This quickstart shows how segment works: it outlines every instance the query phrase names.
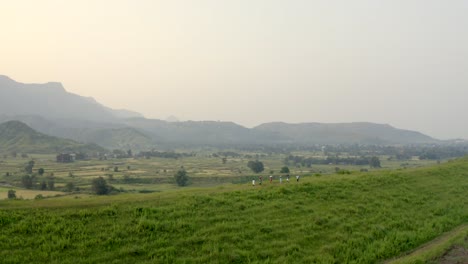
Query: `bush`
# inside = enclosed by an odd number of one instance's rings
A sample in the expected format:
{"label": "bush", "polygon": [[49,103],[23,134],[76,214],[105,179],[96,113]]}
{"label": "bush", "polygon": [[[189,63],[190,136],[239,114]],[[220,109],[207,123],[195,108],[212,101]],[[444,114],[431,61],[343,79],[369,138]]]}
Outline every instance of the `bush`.
{"label": "bush", "polygon": [[9,190],[8,193],[8,199],[16,199],[16,191],[14,190]]}
{"label": "bush", "polygon": [[348,174],[348,175],[352,173],[348,170],[340,169],[342,170],[338,170],[337,173],[338,174],[343,174],[341,175]]}

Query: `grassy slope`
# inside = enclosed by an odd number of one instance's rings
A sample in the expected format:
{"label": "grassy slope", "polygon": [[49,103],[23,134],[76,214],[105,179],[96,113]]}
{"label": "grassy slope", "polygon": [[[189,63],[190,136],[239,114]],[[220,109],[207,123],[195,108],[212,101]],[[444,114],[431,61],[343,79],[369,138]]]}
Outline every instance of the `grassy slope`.
{"label": "grassy slope", "polygon": [[8,153],[12,151],[27,153],[55,153],[63,151],[88,152],[105,152],[103,148],[93,144],[82,144],[72,140],[64,139],[46,135],[38,132],[29,127],[24,123],[17,121],[9,121],[4,123],[0,124],[0,148],[3,153]]}
{"label": "grassy slope", "polygon": [[340,176],[325,176],[308,179],[304,182],[280,186],[276,184],[252,187],[243,185],[201,189],[190,189],[142,195],[126,195],[73,199],[69,197],[37,201],[0,201],[0,252],[4,263],[91,263],[95,262],[132,263],[174,263],[224,263],[228,262],[291,263],[373,263],[394,257],[417,247],[447,231],[468,221],[468,160],[464,159],[435,167],[401,171],[376,172],[362,175]]}

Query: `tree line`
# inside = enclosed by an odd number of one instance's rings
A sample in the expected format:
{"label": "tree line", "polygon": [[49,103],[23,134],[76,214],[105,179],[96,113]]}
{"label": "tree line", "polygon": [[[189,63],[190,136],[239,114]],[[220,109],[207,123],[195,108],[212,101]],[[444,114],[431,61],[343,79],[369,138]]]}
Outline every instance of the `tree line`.
{"label": "tree line", "polygon": [[290,155],[285,158],[284,163],[286,165],[299,165],[303,167],[310,167],[313,165],[326,165],[330,164],[337,165],[368,165],[372,167],[380,167],[380,160],[377,156],[367,157],[363,156],[359,157],[349,157],[327,156],[325,159],[321,158],[306,157],[300,156]]}

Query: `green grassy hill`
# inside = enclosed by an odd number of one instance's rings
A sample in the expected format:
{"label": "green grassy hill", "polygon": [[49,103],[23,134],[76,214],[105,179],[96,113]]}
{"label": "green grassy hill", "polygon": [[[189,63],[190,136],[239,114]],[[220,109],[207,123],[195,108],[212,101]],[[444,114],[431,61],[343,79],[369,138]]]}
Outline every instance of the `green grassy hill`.
{"label": "green grassy hill", "polygon": [[360,174],[304,177],[299,183],[280,184],[276,183],[253,187],[248,184],[206,188],[181,188],[175,191],[147,194],[125,194],[112,196],[73,198],[73,196],[31,201],[0,201],[0,253],[3,263],[377,263],[411,250],[439,236],[444,233],[468,222],[468,158],[428,168],[373,172]]}
{"label": "green grassy hill", "polygon": [[0,124],[0,152],[6,153],[8,152],[15,151],[19,153],[55,153],[67,151],[72,152],[105,152],[103,148],[93,144],[82,144],[71,140],[58,138],[40,133],[34,130],[22,122],[16,121],[10,121]]}

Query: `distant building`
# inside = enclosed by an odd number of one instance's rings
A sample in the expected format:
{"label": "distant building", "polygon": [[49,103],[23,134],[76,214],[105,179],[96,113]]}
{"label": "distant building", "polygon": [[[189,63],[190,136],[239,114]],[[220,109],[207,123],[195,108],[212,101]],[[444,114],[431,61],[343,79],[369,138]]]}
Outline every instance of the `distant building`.
{"label": "distant building", "polygon": [[62,163],[67,163],[74,162],[75,160],[75,154],[71,154],[63,153],[62,154],[58,154],[56,158],[57,162]]}

